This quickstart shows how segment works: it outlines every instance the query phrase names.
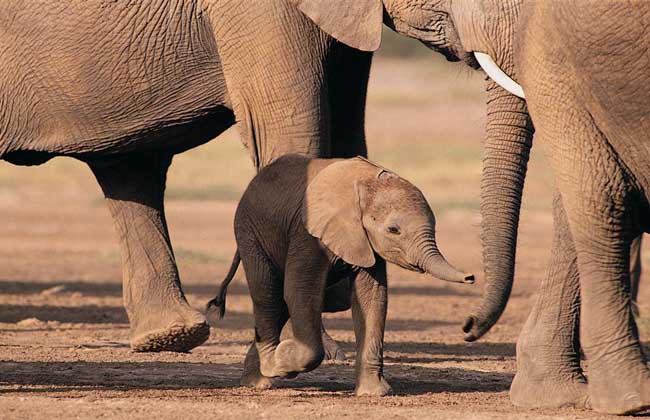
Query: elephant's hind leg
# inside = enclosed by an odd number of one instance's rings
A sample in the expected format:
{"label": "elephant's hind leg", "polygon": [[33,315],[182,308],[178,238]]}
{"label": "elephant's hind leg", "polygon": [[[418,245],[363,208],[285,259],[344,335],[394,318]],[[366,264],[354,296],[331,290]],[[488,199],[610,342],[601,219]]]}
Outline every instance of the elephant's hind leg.
{"label": "elephant's hind leg", "polygon": [[131,346],[134,351],[170,351],[185,352],[203,343],[209,336],[209,327],[203,315],[188,304],[182,290],[164,215],[163,198],[167,170],[171,162],[171,156],[149,153],[113,162],[92,163],[90,166],[103,190],[120,239],[123,268],[123,292],[126,309],[131,325]]}
{"label": "elephant's hind leg", "polygon": [[265,254],[254,233],[248,229],[245,222],[238,222],[236,227],[237,241],[253,304],[253,309],[255,321],[255,340],[248,352],[244,364],[244,371],[240,381],[241,385],[262,389],[267,389],[271,387],[271,377],[286,377],[285,373],[277,371],[275,361],[275,352],[280,342],[281,331],[288,318],[288,312],[283,300],[282,274],[273,265]]}
{"label": "elephant's hind leg", "polygon": [[556,193],[553,206],[554,222],[554,233],[551,258],[547,274],[542,283],[537,299],[517,342],[517,372],[510,389],[510,398],[515,405],[528,408],[547,408],[569,406],[584,407],[587,399],[587,383],[580,367],[579,347],[579,330],[580,292],[577,259],[575,248],[560,195]]}

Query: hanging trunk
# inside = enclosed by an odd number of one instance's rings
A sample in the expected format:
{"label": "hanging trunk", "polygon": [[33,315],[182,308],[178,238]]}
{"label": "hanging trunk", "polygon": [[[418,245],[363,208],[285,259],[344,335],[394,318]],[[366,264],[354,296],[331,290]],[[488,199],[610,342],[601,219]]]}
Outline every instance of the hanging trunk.
{"label": "hanging trunk", "polygon": [[513,284],[517,234],[522,194],[532,140],[533,128],[524,100],[509,93],[489,79],[487,83],[487,116],[486,139],[484,147],[483,170],[481,188],[481,201],[483,257],[485,276],[485,285],[483,301],[477,312],[468,318],[463,328],[466,334],[465,340],[474,341],[486,333],[499,319],[508,301]]}

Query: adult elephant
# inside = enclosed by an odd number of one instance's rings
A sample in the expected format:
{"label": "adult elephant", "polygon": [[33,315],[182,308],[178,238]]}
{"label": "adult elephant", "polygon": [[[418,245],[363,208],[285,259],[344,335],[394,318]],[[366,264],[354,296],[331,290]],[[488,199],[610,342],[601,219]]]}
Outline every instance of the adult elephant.
{"label": "adult elephant", "polygon": [[64,6],[55,1],[0,1],[0,158],[18,165],[40,165],[55,156],[70,156],[88,163],[104,192],[120,238],[123,265],[124,301],[131,326],[131,346],[138,351],[186,351],[204,342],[210,331],[203,315],[188,305],[183,293],[166,223],[163,204],[166,174],[174,155],[208,141],[238,121],[244,142],[258,168],[289,152],[317,157],[365,155],[364,108],[371,54],[348,48],[321,31],[288,1],[257,1],[254,7],[246,0],[154,0],[111,2],[101,0],[67,1]]}
{"label": "adult elephant", "polygon": [[[510,391],[514,404],[526,406],[586,405],[607,413],[631,413],[650,407],[650,372],[645,364],[630,303],[630,243],[649,227],[647,218],[650,183],[650,123],[645,116],[650,110],[650,78],[647,71],[646,49],[650,42],[642,19],[650,15],[650,5],[644,3],[594,2],[583,0],[568,2],[512,0],[354,0],[300,0],[299,7],[326,31],[352,46],[376,45],[381,35],[382,19],[398,32],[419,39],[451,60],[461,60],[477,69],[480,63],[492,78],[487,83],[487,131],[481,192],[482,233],[486,290],[482,307],[464,325],[469,342],[482,336],[498,320],[509,297],[514,275],[515,249],[522,191],[535,123],[538,141],[543,144],[556,175],[558,188],[554,208],[555,232],[550,270],[517,345],[518,371]],[[579,345],[590,362],[588,385],[580,365]],[[346,22],[356,22],[356,30],[344,32]]]}

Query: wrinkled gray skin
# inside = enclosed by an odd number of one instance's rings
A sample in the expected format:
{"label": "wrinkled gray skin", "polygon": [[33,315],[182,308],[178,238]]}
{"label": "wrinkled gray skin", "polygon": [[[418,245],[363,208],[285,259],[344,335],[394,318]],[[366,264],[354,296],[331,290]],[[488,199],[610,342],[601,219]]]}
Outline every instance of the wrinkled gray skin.
{"label": "wrinkled gray skin", "polygon": [[[443,280],[462,283],[473,283],[473,277],[450,266],[438,250],[435,239],[435,218],[422,193],[413,185],[391,172],[361,158],[347,159],[309,159],[295,154],[280,158],[259,172],[244,193],[237,209],[234,225],[238,251],[233,263],[235,270],[241,256],[253,303],[255,320],[255,341],[246,358],[242,384],[264,389],[271,386],[270,377],[291,377],[315,369],[322,361],[324,353],[321,331],[321,312],[346,309],[340,302],[351,301],[357,347],[356,359],[357,395],[387,395],[391,390],[383,375],[383,341],[387,302],[386,260],[409,270],[427,273]],[[234,273],[232,268],[213,303],[225,311],[225,290]],[[281,341],[281,332],[289,317],[293,321],[290,330]],[[351,294],[343,297],[338,285]]]}
{"label": "wrinkled gray skin", "polygon": [[19,165],[38,165],[55,156],[70,156],[87,162],[103,189],[119,235],[123,263],[124,301],[130,322],[132,349],[140,351],[186,351],[203,342],[210,332],[203,315],[189,306],[183,294],[165,219],[163,199],[167,171],[174,155],[208,141],[238,121],[244,142],[258,169],[285,153],[346,157],[366,154],[363,117],[371,54],[353,50],[323,33],[288,1],[257,1],[254,6],[243,0],[153,0],[136,1],[73,0],[64,2],[3,0],[0,9],[0,158]]}
{"label": "wrinkled gray skin", "polygon": [[[538,299],[517,343],[518,371],[510,391],[513,403],[524,407],[587,406],[603,412],[621,414],[636,412],[650,407],[650,373],[644,359],[632,313],[630,274],[630,249],[634,239],[650,229],[647,219],[650,184],[650,145],[647,135],[649,130],[650,84],[646,62],[648,39],[645,22],[650,16],[650,5],[645,2],[517,0],[301,0],[299,7],[325,30],[349,45],[373,49],[381,35],[381,19],[377,20],[375,9],[385,7],[384,21],[400,33],[419,39],[451,60],[461,60],[477,69],[472,52],[487,53],[504,72],[523,86],[527,101],[513,95],[491,80],[487,82],[487,124],[481,192],[482,234],[486,288],[482,306],[465,324],[466,339],[472,341],[486,333],[504,311],[512,286],[521,198],[535,123],[537,141],[543,145],[558,181],[554,210],[555,233],[549,274],[543,282]],[[585,377],[580,365],[580,345],[589,361],[589,382]],[[357,20],[357,29],[346,32],[332,22]]]}

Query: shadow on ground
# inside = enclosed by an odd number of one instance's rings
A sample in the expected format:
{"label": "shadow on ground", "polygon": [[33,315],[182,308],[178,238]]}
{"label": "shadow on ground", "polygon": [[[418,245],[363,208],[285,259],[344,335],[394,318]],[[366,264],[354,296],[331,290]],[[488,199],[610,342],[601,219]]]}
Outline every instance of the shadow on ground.
{"label": "shadow on ground", "polygon": [[0,322],[5,323],[15,323],[28,318],[36,318],[41,321],[57,321],[63,323],[89,323],[93,324],[104,323],[128,323],[127,315],[123,307],[89,305],[75,306],[30,305],[0,305]]}
{"label": "shadow on ground", "polygon": [[[24,392],[59,392],[80,391],[169,390],[198,389],[212,390],[237,387],[242,368],[241,364],[164,362],[0,362],[0,371],[4,372],[0,384],[0,394]],[[511,374],[455,368],[438,369],[405,364],[387,366],[387,376],[397,395],[414,395],[443,392],[461,393],[472,392],[500,392],[508,389],[512,378]],[[350,391],[354,389],[354,366],[350,364],[325,364],[314,371],[300,376],[294,380],[275,380],[275,388],[306,389],[331,392]]]}
{"label": "shadow on ground", "polygon": [[[22,281],[0,280],[0,294],[40,294],[58,286],[62,286],[61,293],[80,293],[85,296],[110,297],[122,297],[122,286],[120,281],[90,282],[76,280],[56,282]],[[388,292],[392,295],[437,296],[479,296],[481,291],[466,290],[456,287],[428,285],[422,286],[409,286],[391,285]],[[214,284],[195,284],[187,283],[183,284],[183,290],[189,294],[213,296],[216,292],[221,279],[216,277]],[[229,286],[228,291],[229,295],[249,295],[247,283],[242,279],[238,279]]]}
{"label": "shadow on ground", "polygon": [[[27,281],[23,282],[15,281],[0,280],[0,294],[35,294],[48,293],[52,288],[62,286],[57,293],[80,293],[84,296],[107,297],[122,297],[122,286],[120,282],[96,282],[74,281],[49,282]],[[218,285],[217,281],[213,284],[183,284],[183,290],[188,294],[212,296],[216,293]],[[228,290],[229,294],[233,294],[248,295],[248,289],[245,283],[237,282],[230,285]]]}

